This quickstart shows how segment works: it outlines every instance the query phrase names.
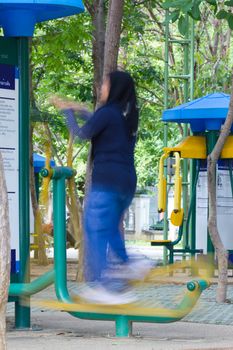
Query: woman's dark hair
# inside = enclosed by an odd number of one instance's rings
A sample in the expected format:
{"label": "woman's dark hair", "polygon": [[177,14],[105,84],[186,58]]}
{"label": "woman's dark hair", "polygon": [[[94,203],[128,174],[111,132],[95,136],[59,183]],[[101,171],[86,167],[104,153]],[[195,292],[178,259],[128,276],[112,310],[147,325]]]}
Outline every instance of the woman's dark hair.
{"label": "woman's dark hair", "polygon": [[130,136],[136,135],[138,127],[139,113],[138,114],[137,101],[134,81],[129,73],[121,71],[114,71],[109,74],[110,84],[110,90],[107,102],[107,104],[111,103],[115,103],[119,105],[126,119],[127,124]]}

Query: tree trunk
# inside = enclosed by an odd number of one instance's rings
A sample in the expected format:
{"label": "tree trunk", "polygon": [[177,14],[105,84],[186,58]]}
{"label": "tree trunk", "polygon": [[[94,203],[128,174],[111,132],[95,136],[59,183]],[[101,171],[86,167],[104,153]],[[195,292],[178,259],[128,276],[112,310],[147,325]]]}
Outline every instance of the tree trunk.
{"label": "tree trunk", "polygon": [[94,68],[94,82],[93,86],[94,102],[94,106],[99,101],[100,95],[100,89],[102,81],[103,74],[104,58],[105,36],[105,17],[104,4],[104,0],[97,0],[94,5],[93,4],[94,9],[92,17],[92,21],[94,29],[93,30],[93,41],[92,56]]}
{"label": "tree trunk", "polygon": [[[93,7],[89,7],[89,11],[92,16],[93,26],[94,26],[93,37],[93,51],[94,77],[94,95],[95,107],[98,109],[100,97],[100,89],[102,82],[104,76],[117,68],[117,64],[120,40],[122,18],[123,12],[124,0],[110,0],[108,11],[106,31],[105,28],[105,23],[104,0],[96,0]],[[88,156],[86,172],[85,191],[85,199],[91,185],[92,163],[92,148],[90,145]],[[80,253],[83,258],[83,249],[80,249]],[[85,266],[82,266],[81,271],[85,270]]]}
{"label": "tree trunk", "polygon": [[104,61],[103,78],[112,71],[117,69],[117,65],[118,57],[120,42],[121,27],[122,21],[124,4],[124,0],[110,0],[108,14],[108,18],[107,22],[105,40]]}
{"label": "tree trunk", "polygon": [[227,117],[224,124],[217,142],[213,150],[208,157],[208,185],[209,207],[209,214],[208,227],[211,239],[215,249],[218,261],[218,268],[219,274],[218,283],[217,294],[216,298],[217,302],[225,302],[227,293],[227,280],[228,258],[228,253],[224,246],[218,231],[217,222],[216,195],[216,166],[222,150],[228,136],[229,136],[231,128],[233,121],[233,78],[232,80],[232,89],[231,93],[229,109]]}
{"label": "tree trunk", "polygon": [[10,280],[10,237],[9,216],[8,201],[6,183],[4,173],[3,164],[3,160],[0,152],[0,350],[6,350],[6,308],[8,297],[8,292]]}
{"label": "tree trunk", "polygon": [[[92,53],[92,57],[94,68],[93,90],[94,102],[95,107],[99,105],[100,95],[100,91],[102,80],[103,74],[104,60],[105,38],[105,11],[104,0],[95,0],[92,6],[85,2],[89,12],[92,17],[93,29]],[[88,193],[91,181],[92,167],[92,149],[91,144],[89,148],[86,170],[85,189],[85,198]]]}

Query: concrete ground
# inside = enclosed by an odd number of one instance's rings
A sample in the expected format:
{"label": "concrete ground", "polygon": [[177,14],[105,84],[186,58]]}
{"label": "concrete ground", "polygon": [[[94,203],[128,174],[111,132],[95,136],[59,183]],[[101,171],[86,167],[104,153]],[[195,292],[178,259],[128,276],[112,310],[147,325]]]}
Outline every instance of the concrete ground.
{"label": "concrete ground", "polygon": [[[75,319],[71,316],[65,313],[59,312],[35,312],[31,320],[35,330],[27,331],[16,331],[12,329],[12,325],[8,324],[8,350],[92,350],[90,349],[99,350],[117,349],[126,350],[185,350],[208,349],[214,350],[227,349],[233,349],[233,326],[221,325],[199,324],[184,322],[179,322],[172,324],[149,324],[135,323],[133,327],[133,337],[120,339],[113,337],[114,333],[114,322],[108,322],[92,321]],[[7,322],[13,323],[12,317]]]}
{"label": "concrete ground", "polygon": [[[8,350],[37,350],[92,349],[98,350],[117,349],[168,350],[223,349],[233,349],[233,285],[229,285],[228,292],[229,303],[223,304],[216,304],[215,299],[216,285],[212,285],[208,290],[204,291],[198,303],[192,312],[183,319],[183,321],[171,324],[160,324],[138,323],[133,323],[133,337],[126,339],[114,338],[114,322],[106,321],[93,321],[77,319],[64,312],[45,309],[34,305],[32,308],[32,330],[28,331],[16,331],[14,328],[14,304],[9,302],[8,307],[7,315],[8,325]],[[184,285],[165,285],[159,286],[149,285],[144,288],[144,290],[140,290],[142,303],[149,300],[151,305],[163,307],[170,307],[179,302],[183,295],[186,288]],[[55,299],[53,286],[33,297],[42,300]],[[76,282],[69,282],[69,289],[72,294],[76,292],[78,288]]]}
{"label": "concrete ground", "polygon": [[[93,321],[77,319],[64,312],[43,309],[33,305],[32,310],[32,329],[20,331],[14,329],[14,303],[8,303],[7,315],[8,339],[8,350],[74,350],[92,350],[124,349],[140,350],[185,350],[208,349],[214,350],[233,349],[233,290],[232,277],[230,277],[228,291],[228,303],[222,304],[216,304],[215,300],[216,290],[216,285],[212,285],[209,289],[203,292],[201,297],[193,311],[180,322],[169,324],[133,323],[133,336],[129,338],[114,338],[115,328],[114,322],[106,321]],[[141,302],[154,306],[171,308],[180,301],[186,289],[184,283],[187,278],[184,273],[184,276],[173,275],[169,285],[167,279],[163,285],[146,285],[144,289],[136,292],[140,294]],[[76,294],[78,287],[75,281],[76,269],[76,264],[69,264],[69,270],[68,274],[70,281],[68,286],[71,293]],[[162,250],[156,252],[148,247],[141,247],[134,250],[147,256],[151,259],[162,259]],[[33,299],[39,298],[41,300],[55,299],[53,286],[36,295]],[[35,277],[41,274],[41,267],[34,266],[32,270],[32,276]]]}

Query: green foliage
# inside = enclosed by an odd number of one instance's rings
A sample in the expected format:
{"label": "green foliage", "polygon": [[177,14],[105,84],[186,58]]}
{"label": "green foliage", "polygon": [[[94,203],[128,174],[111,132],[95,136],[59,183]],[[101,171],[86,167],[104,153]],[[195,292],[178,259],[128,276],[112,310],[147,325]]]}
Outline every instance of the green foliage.
{"label": "green foliage", "polygon": [[233,0],[228,0],[224,2],[215,0],[181,0],[171,1],[169,0],[162,3],[163,8],[171,11],[167,19],[173,23],[178,20],[178,24],[179,30],[182,35],[185,35],[186,31],[186,27],[185,23],[186,15],[188,15],[195,20],[200,21],[203,7],[206,4],[210,5],[213,10],[214,14],[216,14],[216,18],[222,20],[227,20],[228,25],[231,30],[233,29],[233,15],[229,9],[229,7],[233,7]]}
{"label": "green foliage", "polygon": [[230,13],[222,9],[222,10],[219,11],[216,15],[217,18],[220,19],[227,19],[230,14]]}
{"label": "green foliage", "polygon": [[184,36],[187,32],[188,25],[188,21],[187,14],[195,20],[200,20],[201,18],[201,14],[199,6],[200,6],[201,1],[199,0],[192,1],[188,0],[185,1],[167,1],[163,3],[163,8],[167,10],[174,9],[175,7],[175,10],[173,10],[169,11],[169,13],[167,17],[167,21],[170,22],[175,23],[178,19],[178,28],[180,32],[180,34]]}
{"label": "green foliage", "polygon": [[[164,102],[164,29],[165,9],[170,8],[168,19],[172,36],[181,39],[188,29],[187,20],[188,15],[199,21],[196,27],[195,75],[195,94],[196,98],[215,91],[229,92],[231,84],[232,58],[231,39],[229,45],[222,49],[220,44],[222,39],[218,41],[219,45],[215,53],[210,47],[218,34],[224,41],[227,36],[228,24],[232,27],[232,16],[229,12],[232,1],[226,1],[222,7],[218,7],[218,16],[226,16],[216,30],[213,24],[216,18],[215,13],[218,4],[215,0],[203,1],[192,0],[169,1],[163,2],[163,9],[156,0],[145,1],[139,6],[130,0],[126,0],[119,57],[119,63],[132,74],[136,82],[140,115],[140,125],[135,157],[138,177],[138,184],[141,188],[157,183],[158,160],[162,153],[164,125],[161,120]],[[37,106],[46,116],[52,135],[52,141],[57,153],[56,161],[66,159],[66,147],[69,135],[62,116],[48,104],[48,94],[57,93],[85,103],[91,110],[93,103],[92,91],[93,79],[92,42],[92,26],[90,16],[86,12],[84,15],[74,16],[59,20],[37,25],[37,31],[32,43],[32,65],[34,94]],[[85,166],[88,150],[88,145],[76,140],[74,148],[74,153],[80,152],[75,159],[74,165],[78,172],[76,179],[80,192],[83,192],[85,176]],[[183,74],[183,50],[181,46],[175,45],[170,49],[169,56],[170,74]],[[170,80],[169,89],[169,106],[172,107],[183,102],[183,81]],[[35,150],[43,153],[45,134],[42,124],[36,121],[34,139]],[[169,145],[176,144],[181,138],[180,129],[172,123],[169,127]],[[200,22],[200,16],[208,12],[205,19]]]}
{"label": "green foliage", "polygon": [[217,1],[215,0],[206,0],[207,3],[214,6],[217,6]]}
{"label": "green foliage", "polygon": [[187,33],[188,27],[188,20],[186,16],[181,15],[179,18],[178,24],[178,28],[180,32],[183,36]]}
{"label": "green foliage", "polygon": [[201,15],[200,8],[199,9],[200,2],[197,2],[196,4],[192,6],[192,7],[188,13],[194,20],[199,20],[201,19]]}
{"label": "green foliage", "polygon": [[229,0],[231,1],[226,1],[225,0],[224,5],[232,7],[233,5],[233,0]]}

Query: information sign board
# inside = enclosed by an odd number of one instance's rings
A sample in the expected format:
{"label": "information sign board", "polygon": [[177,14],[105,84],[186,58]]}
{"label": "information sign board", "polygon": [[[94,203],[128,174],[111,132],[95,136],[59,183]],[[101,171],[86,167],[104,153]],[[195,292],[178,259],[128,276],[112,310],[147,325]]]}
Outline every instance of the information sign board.
{"label": "information sign board", "polygon": [[16,250],[16,260],[19,260],[19,142],[18,138],[19,126],[19,87],[18,70],[16,65],[0,64],[0,150],[3,157],[9,203],[9,213],[11,236],[11,249]]}

